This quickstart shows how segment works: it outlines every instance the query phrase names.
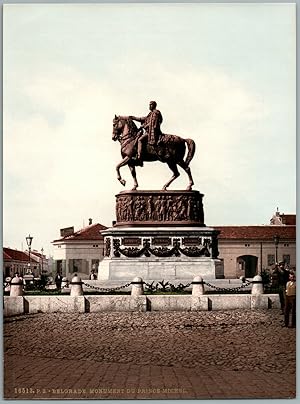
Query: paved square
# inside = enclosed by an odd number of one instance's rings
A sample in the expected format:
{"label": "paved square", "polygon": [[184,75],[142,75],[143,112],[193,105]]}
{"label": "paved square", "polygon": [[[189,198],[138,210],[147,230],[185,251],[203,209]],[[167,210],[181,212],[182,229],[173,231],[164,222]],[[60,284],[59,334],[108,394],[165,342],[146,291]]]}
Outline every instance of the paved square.
{"label": "paved square", "polygon": [[254,311],[233,311],[195,312],[99,313],[75,314],[41,314],[13,317],[4,320],[5,398],[16,399],[64,399],[160,399],[191,398],[206,399],[215,398],[294,398],[296,393],[296,334],[295,329],[282,327],[283,319],[278,310]]}

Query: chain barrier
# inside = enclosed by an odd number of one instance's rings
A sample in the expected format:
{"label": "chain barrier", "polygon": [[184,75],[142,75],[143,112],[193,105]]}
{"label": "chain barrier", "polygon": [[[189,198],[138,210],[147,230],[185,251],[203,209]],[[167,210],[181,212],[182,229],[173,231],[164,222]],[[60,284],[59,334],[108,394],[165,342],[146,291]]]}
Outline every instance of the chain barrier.
{"label": "chain barrier", "polygon": [[106,292],[115,291],[127,288],[128,287],[131,285],[131,282],[127,284],[118,287],[112,288],[103,288],[91,285],[84,282],[82,282],[82,284],[88,287],[99,291]]}
{"label": "chain barrier", "polygon": [[246,281],[245,283],[240,286],[231,288],[224,288],[218,287],[209,283],[204,281],[204,285],[205,284],[209,287],[218,291],[227,292],[235,292],[243,289],[251,285],[251,283],[250,281]]}
{"label": "chain barrier", "polygon": [[[142,282],[146,287],[146,291],[150,292],[163,291],[179,292],[184,290],[191,286],[193,282],[191,282],[185,285],[181,283],[176,286],[170,283],[162,281],[154,284],[154,280],[151,284],[146,282]],[[230,288],[222,288],[209,283],[205,281],[202,282],[209,287],[217,291],[224,292],[236,292],[245,288],[251,285],[251,281],[246,280],[241,286]],[[99,287],[82,282],[82,284],[89,288],[103,292],[111,292],[121,290],[126,288],[130,286],[133,282],[130,282],[124,285],[112,288],[107,288]],[[62,289],[66,289],[70,287],[70,281],[60,288]],[[10,286],[10,282],[6,282],[4,285],[4,288]],[[49,283],[46,285],[54,285],[54,283]]]}

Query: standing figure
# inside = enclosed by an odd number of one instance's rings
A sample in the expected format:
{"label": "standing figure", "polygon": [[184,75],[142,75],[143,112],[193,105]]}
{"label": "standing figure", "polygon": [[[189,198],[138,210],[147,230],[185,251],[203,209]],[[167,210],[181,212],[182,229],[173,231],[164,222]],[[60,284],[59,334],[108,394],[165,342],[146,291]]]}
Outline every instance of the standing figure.
{"label": "standing figure", "polygon": [[142,123],[141,130],[145,128],[145,133],[140,136],[138,140],[138,154],[137,156],[138,160],[142,161],[142,141],[147,138],[147,142],[151,145],[159,145],[161,141],[162,132],[161,131],[160,126],[163,120],[162,115],[160,111],[156,109],[157,103],[154,101],[150,101],[149,108],[150,112],[147,116],[143,117],[137,117],[131,116],[128,118]]}
{"label": "standing figure", "polygon": [[147,220],[153,220],[153,197],[151,194],[147,200],[147,209],[146,207]]}
{"label": "standing figure", "polygon": [[133,221],[134,219],[133,209],[134,201],[134,200],[132,196],[129,201],[128,199],[127,208],[127,215],[128,219],[126,220],[130,221]]}
{"label": "standing figure", "polygon": [[61,290],[62,278],[63,278],[61,274],[59,273],[61,272],[57,272],[55,279],[56,288],[59,290]]}
{"label": "standing figure", "polygon": [[172,220],[172,207],[173,201],[171,196],[168,196],[167,199],[166,208],[167,216],[167,220]]}
{"label": "standing figure", "polygon": [[161,201],[160,196],[158,196],[154,203],[154,220],[161,220],[159,216]]}
{"label": "standing figure", "polygon": [[281,263],[275,265],[275,267],[272,272],[271,276],[272,282],[272,286],[279,289],[278,290],[282,314],[284,314],[285,300],[285,294],[286,284],[289,278],[289,271],[285,269],[285,263],[283,262],[279,262]]}
{"label": "standing figure", "polygon": [[289,323],[290,310],[292,313],[292,327],[295,328],[296,326],[296,277],[294,273],[290,273],[289,278],[289,280],[286,285],[286,289],[285,291],[286,293],[285,300],[284,319],[285,327],[288,327]]}
{"label": "standing figure", "polygon": [[159,215],[161,219],[159,219],[165,221],[167,216],[167,208],[166,210],[167,201],[163,195],[161,198],[161,202],[160,211]]}
{"label": "standing figure", "polygon": [[97,274],[96,276],[95,271],[96,270],[92,269],[89,277],[90,280],[96,280],[97,278]]}
{"label": "standing figure", "polygon": [[134,202],[134,220],[139,220],[139,215],[141,203],[140,202],[140,196],[137,196]]}
{"label": "standing figure", "polygon": [[178,216],[179,220],[186,220],[186,200],[182,195],[178,200]]}

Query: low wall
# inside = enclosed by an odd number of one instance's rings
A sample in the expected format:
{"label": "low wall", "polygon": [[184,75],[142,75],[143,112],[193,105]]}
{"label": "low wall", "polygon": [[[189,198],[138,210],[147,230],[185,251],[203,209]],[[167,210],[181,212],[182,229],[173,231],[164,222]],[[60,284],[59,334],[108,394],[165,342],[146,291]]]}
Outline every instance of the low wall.
{"label": "low wall", "polygon": [[197,311],[220,310],[243,309],[280,309],[279,295],[275,294],[251,295],[246,295],[228,294],[226,295],[203,295],[199,296],[185,295],[143,295],[139,296],[121,295],[106,295],[83,296],[73,297],[64,295],[58,296],[24,296],[16,297],[4,296],[4,317],[13,316],[23,314],[46,313],[56,313],[54,312],[69,313],[104,312],[125,312],[168,311]]}
{"label": "low wall", "polygon": [[86,310],[85,305],[85,300],[84,296],[80,296],[74,297],[63,295],[65,296],[23,296],[24,300],[24,313],[32,314],[41,312],[42,313],[53,313],[57,312],[68,313],[85,313]]}

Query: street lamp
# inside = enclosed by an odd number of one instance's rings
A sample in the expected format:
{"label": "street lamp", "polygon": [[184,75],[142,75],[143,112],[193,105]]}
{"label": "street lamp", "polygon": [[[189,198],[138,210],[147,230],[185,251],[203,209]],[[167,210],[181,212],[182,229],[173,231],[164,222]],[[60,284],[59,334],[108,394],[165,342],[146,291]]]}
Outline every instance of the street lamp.
{"label": "street lamp", "polygon": [[29,253],[28,269],[28,273],[30,271],[31,259],[30,261],[31,247],[33,237],[29,234],[26,238],[26,242],[28,247]]}
{"label": "street lamp", "polygon": [[44,250],[42,246],[41,251],[41,260],[42,258],[41,265],[42,263],[41,268],[41,273],[43,273],[43,254]]}
{"label": "street lamp", "polygon": [[274,236],[275,250],[275,262],[277,265],[278,261],[278,246],[280,237],[277,235]]}

